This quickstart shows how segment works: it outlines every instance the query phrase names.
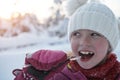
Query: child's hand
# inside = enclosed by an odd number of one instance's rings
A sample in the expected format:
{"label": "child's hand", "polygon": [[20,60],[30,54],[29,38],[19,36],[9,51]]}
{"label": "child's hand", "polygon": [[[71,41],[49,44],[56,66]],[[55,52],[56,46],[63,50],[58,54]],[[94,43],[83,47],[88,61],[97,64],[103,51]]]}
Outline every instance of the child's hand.
{"label": "child's hand", "polygon": [[36,68],[36,69],[41,70],[45,70],[45,71],[49,70],[53,67],[57,66],[59,63],[64,62],[67,58],[67,57],[66,53],[62,51],[48,50],[40,50],[30,55],[28,54],[26,57],[26,65],[30,65],[29,64]]}

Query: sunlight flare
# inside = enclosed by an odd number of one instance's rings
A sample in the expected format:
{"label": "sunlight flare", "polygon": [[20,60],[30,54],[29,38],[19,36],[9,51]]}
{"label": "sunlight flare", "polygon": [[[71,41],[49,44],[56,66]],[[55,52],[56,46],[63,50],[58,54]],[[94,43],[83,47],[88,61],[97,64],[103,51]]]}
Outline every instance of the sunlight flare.
{"label": "sunlight flare", "polygon": [[20,12],[21,14],[28,13],[32,13],[36,14],[36,16],[40,18],[44,18],[50,16],[50,10],[49,10],[52,5],[54,4],[53,1],[54,0],[0,0],[0,17],[5,18],[10,18],[11,16],[12,15],[17,12]]}

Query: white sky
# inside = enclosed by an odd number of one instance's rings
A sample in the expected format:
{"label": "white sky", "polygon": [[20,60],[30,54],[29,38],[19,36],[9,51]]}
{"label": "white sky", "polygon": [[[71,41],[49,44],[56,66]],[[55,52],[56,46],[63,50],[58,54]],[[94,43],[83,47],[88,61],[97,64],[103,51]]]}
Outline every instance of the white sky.
{"label": "white sky", "polygon": [[[50,12],[49,7],[53,5],[53,0],[0,0],[0,17],[6,18],[10,18],[10,17],[13,12],[20,12],[24,14],[26,12],[34,13],[38,16],[37,17],[41,18],[45,18],[49,16],[50,16]],[[116,16],[120,16],[120,5],[119,7],[120,0],[113,0],[115,1],[111,0],[100,0],[102,1],[106,4],[113,10],[116,15]]]}
{"label": "white sky", "polygon": [[7,18],[9,18],[12,13],[15,12],[19,12],[23,13],[28,12],[37,14],[37,16],[41,18],[46,17],[50,15],[50,13],[48,9],[49,7],[53,5],[53,0],[0,0],[0,17]]}

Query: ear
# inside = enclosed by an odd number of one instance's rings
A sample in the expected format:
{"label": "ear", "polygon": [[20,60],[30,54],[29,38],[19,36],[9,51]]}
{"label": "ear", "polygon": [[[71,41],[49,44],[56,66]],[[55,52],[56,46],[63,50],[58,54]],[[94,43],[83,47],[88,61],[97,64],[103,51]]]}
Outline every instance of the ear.
{"label": "ear", "polygon": [[112,48],[113,47],[109,46],[108,51],[108,53],[112,52]]}

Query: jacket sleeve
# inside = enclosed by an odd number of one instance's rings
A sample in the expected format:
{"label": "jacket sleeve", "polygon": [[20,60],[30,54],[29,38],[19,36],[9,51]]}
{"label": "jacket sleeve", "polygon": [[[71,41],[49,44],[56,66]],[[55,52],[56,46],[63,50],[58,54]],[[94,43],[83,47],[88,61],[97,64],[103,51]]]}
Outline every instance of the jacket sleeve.
{"label": "jacket sleeve", "polygon": [[64,69],[63,69],[59,72],[54,74],[54,76],[53,76],[48,80],[87,80],[87,79],[80,71],[76,72],[75,72],[72,70],[67,67],[69,66],[65,66]]}

